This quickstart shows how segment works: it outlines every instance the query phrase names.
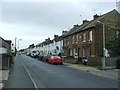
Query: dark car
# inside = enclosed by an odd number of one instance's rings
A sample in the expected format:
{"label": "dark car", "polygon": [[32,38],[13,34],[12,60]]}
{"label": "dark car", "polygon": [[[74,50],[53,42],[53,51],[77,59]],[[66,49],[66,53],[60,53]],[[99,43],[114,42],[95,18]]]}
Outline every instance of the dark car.
{"label": "dark car", "polygon": [[87,65],[87,61],[88,63],[87,57],[83,57],[82,59],[82,63],[85,65]]}
{"label": "dark car", "polygon": [[47,54],[46,53],[43,57],[43,61],[48,62],[49,59],[51,55]]}
{"label": "dark car", "polygon": [[38,59],[42,61],[43,61],[44,55],[44,53],[42,52],[38,55]]}

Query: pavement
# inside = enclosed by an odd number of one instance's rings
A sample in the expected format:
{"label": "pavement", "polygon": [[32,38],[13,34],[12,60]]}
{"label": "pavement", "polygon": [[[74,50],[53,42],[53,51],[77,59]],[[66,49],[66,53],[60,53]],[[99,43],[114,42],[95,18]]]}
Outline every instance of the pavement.
{"label": "pavement", "polygon": [[[96,68],[84,65],[80,64],[75,64],[65,63],[64,61],[64,65],[66,65],[68,67],[80,70],[87,72],[93,73],[93,74],[104,77],[109,78],[116,80],[120,80],[120,76],[117,76],[120,74],[118,74],[120,70],[118,69],[114,69],[104,70],[100,70]],[[14,73],[17,71],[20,71],[16,68],[14,68],[14,72],[11,71],[13,70],[9,71],[11,70],[0,70],[0,89],[2,89],[3,88],[5,83],[3,82],[5,81],[9,79],[7,78],[11,75],[8,73],[12,73],[10,72]],[[16,79],[20,77],[19,73],[20,74],[21,73],[17,72],[19,77],[16,77]],[[19,66],[21,65],[17,65],[17,67]],[[23,69],[22,67],[21,69]],[[31,82],[30,84],[32,84]]]}
{"label": "pavement", "polygon": [[0,90],[4,87],[4,82],[8,80],[8,78],[10,70],[0,70]]}
{"label": "pavement", "polygon": [[[11,71],[7,74],[5,75],[10,78],[6,78],[5,76],[5,79],[7,79],[7,82],[2,82],[6,85],[3,87],[3,90],[7,88],[35,88],[34,85],[34,84],[31,79],[26,69],[22,63],[20,59],[15,59],[14,62],[13,66],[11,67]],[[4,78],[4,75],[3,76]]]}
{"label": "pavement", "polygon": [[100,70],[94,67],[84,65],[80,64],[75,64],[65,63],[64,64],[68,66],[66,67],[69,67],[80,70],[92,73],[93,74],[104,77],[109,78],[116,80],[120,80],[120,69],[112,69]]}

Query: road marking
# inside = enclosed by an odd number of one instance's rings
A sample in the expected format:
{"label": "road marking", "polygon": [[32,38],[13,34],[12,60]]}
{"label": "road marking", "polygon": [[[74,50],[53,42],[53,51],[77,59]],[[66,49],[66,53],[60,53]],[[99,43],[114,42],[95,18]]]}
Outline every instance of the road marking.
{"label": "road marking", "polygon": [[25,69],[32,82],[36,90],[38,90],[38,88],[34,80],[27,69],[26,70],[26,66],[21,62]]}

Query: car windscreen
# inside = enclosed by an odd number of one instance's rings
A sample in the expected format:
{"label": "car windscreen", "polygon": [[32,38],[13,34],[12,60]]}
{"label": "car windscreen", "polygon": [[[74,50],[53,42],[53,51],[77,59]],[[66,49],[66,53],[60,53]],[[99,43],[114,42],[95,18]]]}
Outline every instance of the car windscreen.
{"label": "car windscreen", "polygon": [[50,56],[53,58],[62,58],[59,56]]}

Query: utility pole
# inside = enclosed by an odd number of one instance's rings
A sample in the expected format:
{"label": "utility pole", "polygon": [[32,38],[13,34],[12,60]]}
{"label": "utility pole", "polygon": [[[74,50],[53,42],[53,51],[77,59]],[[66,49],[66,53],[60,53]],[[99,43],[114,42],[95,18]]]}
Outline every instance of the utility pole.
{"label": "utility pole", "polygon": [[15,36],[15,56],[17,52],[16,45],[17,38]]}
{"label": "utility pole", "polygon": [[19,49],[19,41],[23,40],[22,39],[18,39],[18,51]]}
{"label": "utility pole", "polygon": [[102,63],[102,67],[104,71],[105,69],[105,24],[100,21],[97,21],[97,22],[102,24],[103,28],[102,27],[103,31],[103,54]]}

